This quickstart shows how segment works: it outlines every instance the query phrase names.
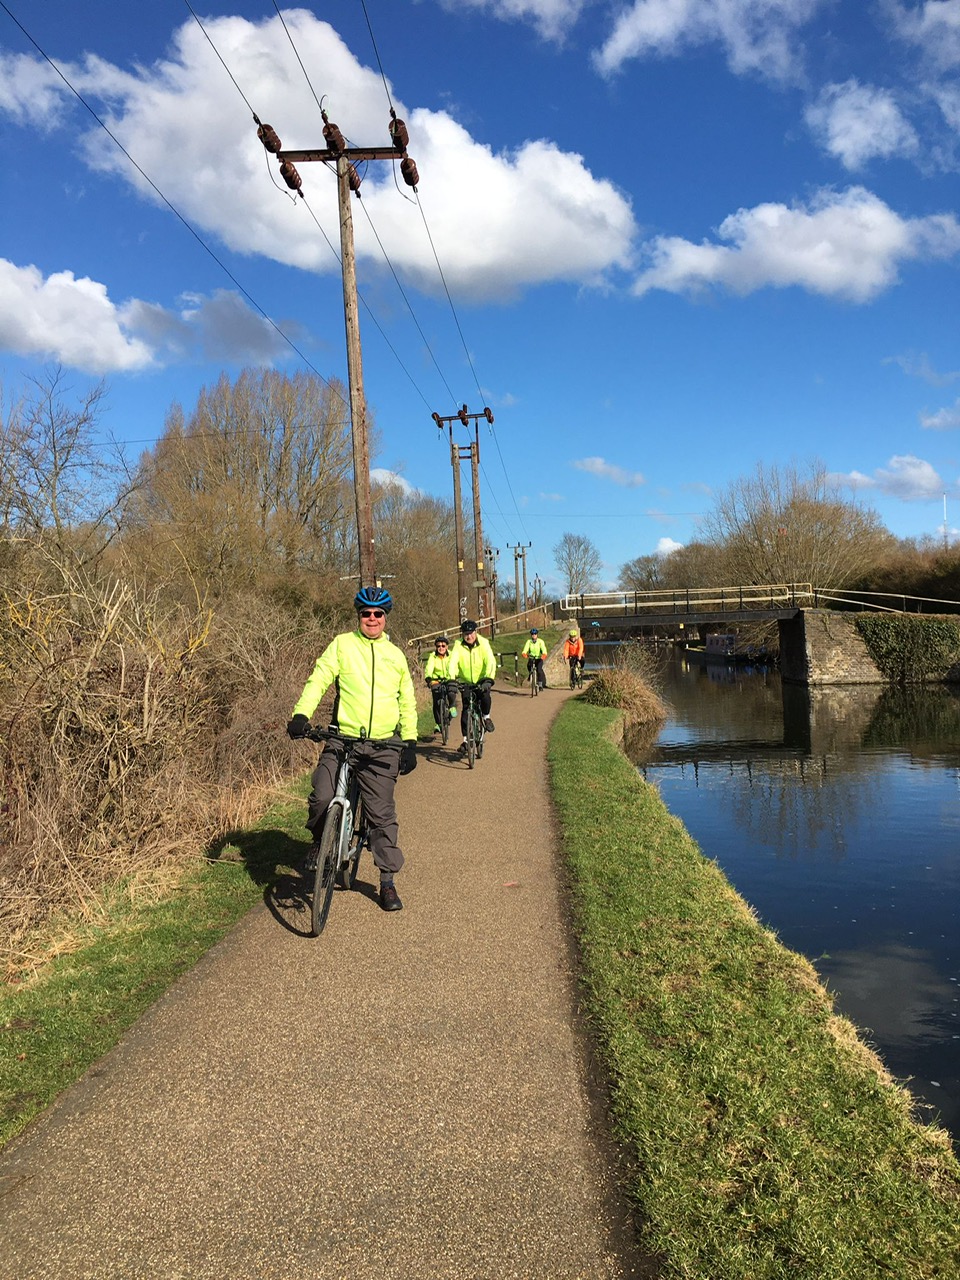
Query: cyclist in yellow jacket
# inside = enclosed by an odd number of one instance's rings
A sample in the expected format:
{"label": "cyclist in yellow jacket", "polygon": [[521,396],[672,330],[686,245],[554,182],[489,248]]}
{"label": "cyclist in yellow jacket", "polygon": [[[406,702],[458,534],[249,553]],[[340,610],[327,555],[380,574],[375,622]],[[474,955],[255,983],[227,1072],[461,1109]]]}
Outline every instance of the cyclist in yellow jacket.
{"label": "cyclist in yellow jacket", "polygon": [[432,695],[435,726],[435,733],[440,731],[442,716],[450,720],[455,716],[456,688],[453,680],[449,642],[447,636],[438,636],[435,641],[435,650],[427,657],[424,667],[424,677]]}
{"label": "cyclist in yellow jacket", "polygon": [[[492,701],[490,692],[496,675],[496,659],[489,641],[478,634],[478,624],[470,619],[461,623],[461,638],[456,641],[451,652],[451,668],[452,678],[466,684],[472,684],[478,687],[478,698],[486,732],[493,732],[495,727],[490,715]],[[464,740],[459,749],[459,754],[465,754],[467,730],[467,696],[462,701],[461,728]]]}
{"label": "cyclist in yellow jacket", "polygon": [[[309,729],[310,719],[331,683],[337,688],[331,726],[345,739],[365,740],[354,754],[354,768],[370,832],[371,853],[380,874],[380,906],[388,912],[403,909],[393,880],[405,860],[398,844],[398,827],[394,790],[398,773],[409,773],[416,765],[417,714],[414,687],[405,654],[385,636],[386,617],[394,603],[386,589],[362,587],[355,598],[359,628],[336,636],[317,661],[292,714],[286,730],[291,738],[303,738]],[[328,806],[334,793],[339,757],[335,742],[328,743],[313,774],[306,826],[318,842]]]}
{"label": "cyclist in yellow jacket", "polygon": [[546,679],[543,665],[543,661],[548,652],[547,646],[539,637],[539,630],[533,627],[530,631],[530,637],[521,650],[521,656],[527,657],[527,668],[528,674],[534,665],[536,667],[537,679],[541,690],[546,689]]}

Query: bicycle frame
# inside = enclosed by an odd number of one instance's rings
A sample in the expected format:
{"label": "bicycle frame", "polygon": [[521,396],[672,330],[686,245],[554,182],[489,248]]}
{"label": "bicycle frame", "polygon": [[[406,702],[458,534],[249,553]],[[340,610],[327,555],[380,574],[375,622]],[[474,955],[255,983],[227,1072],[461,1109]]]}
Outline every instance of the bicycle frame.
{"label": "bicycle frame", "polygon": [[475,684],[458,684],[466,712],[466,724],[467,730],[465,738],[468,767],[472,769],[476,760],[482,757],[485,730],[483,714],[479,705],[479,690]]}

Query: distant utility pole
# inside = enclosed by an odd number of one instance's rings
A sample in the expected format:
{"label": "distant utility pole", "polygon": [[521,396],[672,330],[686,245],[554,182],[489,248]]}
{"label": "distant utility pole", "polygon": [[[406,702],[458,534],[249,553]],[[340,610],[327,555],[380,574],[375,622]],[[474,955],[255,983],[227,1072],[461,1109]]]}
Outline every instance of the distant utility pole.
{"label": "distant utility pole", "polygon": [[[526,551],[532,544],[528,542],[527,544],[519,544],[508,546],[514,551],[515,573],[515,610],[518,615],[522,612],[526,612],[527,600]],[[520,564],[521,558],[523,563],[523,595],[521,604],[520,583]]]}
{"label": "distant utility pole", "polygon": [[336,166],[340,220],[341,257],[351,419],[359,557],[360,586],[377,586],[370,479],[368,422],[363,384],[352,215],[350,205],[350,191],[359,195],[361,177],[353,161],[401,158],[400,171],[406,184],[416,190],[419,179],[415,162],[407,155],[408,131],[391,107],[389,130],[393,146],[377,148],[354,148],[346,146],[342,133],[321,108],[326,149],[284,151],[275,130],[254,117],[259,138],[267,151],[277,156],[281,175],[289,188],[303,198],[301,178],[295,166],[297,162],[321,161]]}
{"label": "distant utility pole", "polygon": [[[461,622],[467,617],[467,596],[468,592],[464,562],[465,558],[460,483],[460,460],[468,456],[471,463],[474,519],[475,566],[476,577],[472,584],[477,590],[480,621],[493,616],[488,599],[488,586],[485,571],[479,489],[479,429],[477,423],[481,417],[492,424],[494,420],[491,410],[486,407],[479,413],[470,413],[465,403],[456,414],[443,417],[435,412],[431,415],[440,430],[448,423],[451,448],[451,463],[453,467],[458,585],[458,615]],[[474,420],[475,440],[469,447],[457,445],[453,437],[453,422],[460,421],[466,426]]]}
{"label": "distant utility pole", "polygon": [[490,614],[490,624],[491,638],[494,636],[498,619],[498,606],[497,602],[498,588],[498,578],[496,566],[496,562],[500,552],[498,548],[486,547],[484,555],[486,570],[486,579],[489,586]]}

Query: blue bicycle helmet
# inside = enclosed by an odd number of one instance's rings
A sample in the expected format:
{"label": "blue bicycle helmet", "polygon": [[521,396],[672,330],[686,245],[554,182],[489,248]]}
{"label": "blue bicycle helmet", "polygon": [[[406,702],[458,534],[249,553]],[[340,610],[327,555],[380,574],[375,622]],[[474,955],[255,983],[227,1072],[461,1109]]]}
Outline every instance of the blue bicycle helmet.
{"label": "blue bicycle helmet", "polygon": [[389,592],[380,587],[362,587],[355,596],[354,603],[357,610],[365,608],[381,608],[388,614],[392,608],[393,602]]}

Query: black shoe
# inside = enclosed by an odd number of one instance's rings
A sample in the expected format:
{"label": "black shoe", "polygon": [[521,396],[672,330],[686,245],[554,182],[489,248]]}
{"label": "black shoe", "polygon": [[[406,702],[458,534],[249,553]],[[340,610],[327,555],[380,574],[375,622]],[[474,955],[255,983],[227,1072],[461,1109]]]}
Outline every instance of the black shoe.
{"label": "black shoe", "polygon": [[547,685],[545,683],[540,685],[540,690],[541,692],[546,690],[547,689]]}
{"label": "black shoe", "polygon": [[381,908],[385,911],[398,911],[402,909],[403,904],[394,885],[390,884],[387,885],[381,885],[379,893],[379,900]]}
{"label": "black shoe", "polygon": [[295,865],[294,870],[303,877],[312,876],[316,873],[317,865],[319,854],[319,844],[313,844],[306,853]]}
{"label": "black shoe", "polygon": [[489,733],[494,731],[495,727],[493,722],[491,718],[488,716],[483,719],[485,731]]}
{"label": "black shoe", "polygon": [[466,756],[467,752],[467,745],[464,741],[459,747],[457,753],[460,756]]}

